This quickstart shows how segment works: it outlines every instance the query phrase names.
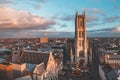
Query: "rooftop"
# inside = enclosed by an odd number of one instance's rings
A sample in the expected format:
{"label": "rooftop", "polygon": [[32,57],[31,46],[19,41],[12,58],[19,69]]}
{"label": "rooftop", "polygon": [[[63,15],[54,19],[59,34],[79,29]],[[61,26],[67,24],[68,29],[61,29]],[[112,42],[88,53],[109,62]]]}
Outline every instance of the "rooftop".
{"label": "rooftop", "polygon": [[21,56],[20,58],[20,62],[27,63],[35,64],[39,64],[43,62],[45,63],[45,68],[46,66],[49,58],[49,54],[51,53],[42,52],[36,51],[24,51]]}

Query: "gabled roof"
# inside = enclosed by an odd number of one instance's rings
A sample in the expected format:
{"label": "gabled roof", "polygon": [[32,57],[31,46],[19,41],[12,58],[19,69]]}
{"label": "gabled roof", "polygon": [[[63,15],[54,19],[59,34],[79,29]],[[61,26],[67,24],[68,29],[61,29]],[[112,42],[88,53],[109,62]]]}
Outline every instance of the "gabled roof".
{"label": "gabled roof", "polygon": [[39,64],[43,62],[44,62],[45,66],[45,68],[46,68],[48,61],[49,57],[49,53],[42,52],[36,51],[24,51],[21,56],[19,60],[20,62],[27,63],[35,64]]}

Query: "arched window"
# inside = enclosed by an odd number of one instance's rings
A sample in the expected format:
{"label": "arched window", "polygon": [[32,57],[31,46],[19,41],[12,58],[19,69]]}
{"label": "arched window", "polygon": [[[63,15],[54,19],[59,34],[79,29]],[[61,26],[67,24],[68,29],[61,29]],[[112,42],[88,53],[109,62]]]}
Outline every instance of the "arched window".
{"label": "arched window", "polygon": [[79,25],[80,27],[83,26],[83,21],[81,20],[79,20]]}
{"label": "arched window", "polygon": [[83,37],[82,36],[82,31],[79,31],[79,38]]}
{"label": "arched window", "polygon": [[82,43],[80,39],[79,42],[79,46],[82,46]]}
{"label": "arched window", "polygon": [[79,57],[84,57],[84,52],[82,51],[79,52]]}

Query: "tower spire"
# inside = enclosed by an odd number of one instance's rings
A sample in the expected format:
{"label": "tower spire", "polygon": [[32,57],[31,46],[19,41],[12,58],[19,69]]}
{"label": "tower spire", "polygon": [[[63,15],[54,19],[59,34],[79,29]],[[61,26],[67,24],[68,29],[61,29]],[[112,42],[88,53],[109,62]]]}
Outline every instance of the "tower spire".
{"label": "tower spire", "polygon": [[76,17],[78,15],[78,11],[76,11]]}
{"label": "tower spire", "polygon": [[87,63],[87,45],[86,41],[87,43],[86,30],[86,23],[85,10],[84,13],[80,14],[80,15],[76,13],[75,24],[75,62],[76,64],[80,62],[80,60],[84,61],[82,60],[86,61],[83,63],[79,63],[82,65],[86,65]]}
{"label": "tower spire", "polygon": [[85,16],[85,8],[84,11],[83,15]]}

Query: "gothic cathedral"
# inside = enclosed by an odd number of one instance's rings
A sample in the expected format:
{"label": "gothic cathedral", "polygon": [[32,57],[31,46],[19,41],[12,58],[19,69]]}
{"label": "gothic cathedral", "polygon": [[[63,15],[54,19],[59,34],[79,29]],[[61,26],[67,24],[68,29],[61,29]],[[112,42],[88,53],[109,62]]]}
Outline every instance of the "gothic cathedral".
{"label": "gothic cathedral", "polygon": [[79,13],[77,11],[75,18],[75,63],[78,64],[76,63],[85,65],[88,63],[87,50],[87,46],[88,48],[87,43],[86,28],[86,19],[85,12],[81,15],[77,14]]}

